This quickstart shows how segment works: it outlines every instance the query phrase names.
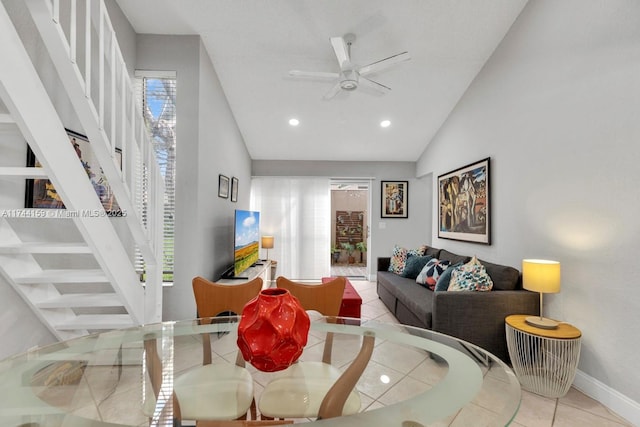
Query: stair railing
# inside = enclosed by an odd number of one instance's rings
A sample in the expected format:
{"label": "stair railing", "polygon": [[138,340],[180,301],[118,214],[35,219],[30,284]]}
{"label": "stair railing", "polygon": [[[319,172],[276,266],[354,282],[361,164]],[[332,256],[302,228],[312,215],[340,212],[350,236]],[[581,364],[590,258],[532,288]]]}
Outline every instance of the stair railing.
{"label": "stair railing", "polygon": [[[125,218],[129,230],[144,259],[147,274],[146,311],[151,318],[157,318],[161,305],[164,204],[164,180],[155,158],[154,150],[130,76],[103,0],[27,0],[27,4],[38,27],[60,77],[90,142],[96,158],[105,175]],[[118,164],[116,149],[121,149],[122,165]]]}

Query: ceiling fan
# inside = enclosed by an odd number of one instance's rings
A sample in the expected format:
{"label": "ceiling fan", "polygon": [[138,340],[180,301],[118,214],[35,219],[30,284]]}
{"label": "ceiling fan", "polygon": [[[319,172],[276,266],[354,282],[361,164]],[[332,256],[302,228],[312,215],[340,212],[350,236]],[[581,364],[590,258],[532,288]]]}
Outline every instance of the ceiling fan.
{"label": "ceiling fan", "polygon": [[341,90],[348,91],[356,90],[359,86],[363,86],[381,94],[388,92],[392,89],[364,76],[378,72],[396,64],[410,59],[408,52],[402,52],[364,66],[360,67],[351,62],[351,47],[356,38],[354,34],[350,33],[340,37],[331,37],[330,41],[340,66],[340,72],[320,72],[293,70],[289,71],[289,76],[306,78],[319,79],[338,80],[329,92],[324,95],[323,99],[330,99],[337,95]]}

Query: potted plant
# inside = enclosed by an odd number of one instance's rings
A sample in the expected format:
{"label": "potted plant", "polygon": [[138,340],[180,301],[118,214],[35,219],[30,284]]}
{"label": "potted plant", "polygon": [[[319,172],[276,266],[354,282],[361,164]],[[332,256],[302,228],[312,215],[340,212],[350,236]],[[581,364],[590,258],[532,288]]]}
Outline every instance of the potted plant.
{"label": "potted plant", "polygon": [[366,243],[363,241],[356,243],[355,247],[360,253],[360,262],[363,263],[363,256],[367,249]]}
{"label": "potted plant", "polygon": [[338,244],[333,244],[330,249],[332,258],[334,264],[338,262],[340,255],[340,254],[342,250],[336,245]]}
{"label": "potted plant", "polygon": [[342,243],[341,245],[343,249],[347,252],[348,258],[348,263],[351,264],[355,263],[355,258],[353,257],[353,253],[355,250],[355,246],[351,243]]}

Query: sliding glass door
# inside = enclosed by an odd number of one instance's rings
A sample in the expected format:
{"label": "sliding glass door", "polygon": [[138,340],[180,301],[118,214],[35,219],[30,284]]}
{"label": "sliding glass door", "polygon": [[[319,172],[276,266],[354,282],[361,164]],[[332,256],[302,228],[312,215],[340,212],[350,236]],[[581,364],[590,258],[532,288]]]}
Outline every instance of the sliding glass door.
{"label": "sliding glass door", "polygon": [[368,258],[369,250],[370,211],[369,180],[343,180],[333,179],[331,184],[331,273],[336,276],[340,275],[362,280],[369,277],[370,265]]}

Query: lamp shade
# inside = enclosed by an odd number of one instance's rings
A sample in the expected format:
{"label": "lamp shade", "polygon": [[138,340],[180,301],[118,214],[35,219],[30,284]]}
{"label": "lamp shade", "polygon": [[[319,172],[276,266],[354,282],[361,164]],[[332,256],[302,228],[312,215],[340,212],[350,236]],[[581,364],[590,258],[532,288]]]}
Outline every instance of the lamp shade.
{"label": "lamp shade", "polygon": [[522,263],[522,267],[523,287],[528,290],[543,293],[556,293],[560,291],[561,281],[560,263],[556,261],[533,259],[525,259]]}
{"label": "lamp shade", "polygon": [[261,239],[261,245],[263,249],[272,249],[274,246],[274,237],[272,236],[262,236]]}

